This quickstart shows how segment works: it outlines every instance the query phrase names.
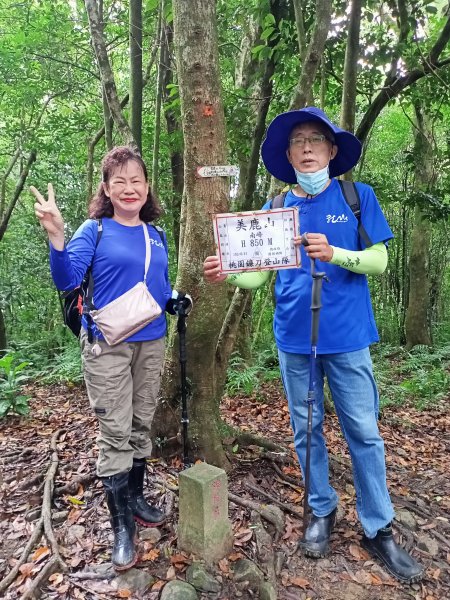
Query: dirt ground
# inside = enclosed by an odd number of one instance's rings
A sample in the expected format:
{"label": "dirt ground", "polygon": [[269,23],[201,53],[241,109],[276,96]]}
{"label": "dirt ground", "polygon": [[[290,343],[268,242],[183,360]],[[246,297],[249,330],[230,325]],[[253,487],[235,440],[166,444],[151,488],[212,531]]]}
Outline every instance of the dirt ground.
{"label": "dirt ground", "polygon": [[[233,466],[229,474],[229,491],[237,497],[259,504],[277,504],[284,516],[284,530],[277,534],[273,526],[264,522],[272,539],[270,553],[276,575],[277,597],[281,600],[401,600],[405,599],[446,600],[450,599],[450,482],[449,478],[450,410],[421,412],[408,408],[389,410],[383,414],[380,427],[386,446],[389,485],[397,514],[396,527],[397,537],[427,569],[422,583],[410,586],[400,585],[369,557],[359,544],[361,532],[357,519],[349,459],[335,416],[327,415],[326,432],[331,458],[332,482],[340,496],[338,522],[332,537],[330,555],[320,560],[306,559],[295,550],[301,534],[303,490],[294,454],[287,407],[278,384],[272,383],[256,396],[225,398],[221,412],[225,421],[244,430],[264,436],[286,448],[286,457],[264,451],[256,445],[241,447],[234,438],[226,440]],[[111,533],[100,483],[95,479],[96,423],[90,411],[83,387],[32,387],[31,418],[25,419],[11,416],[3,420],[0,435],[0,533],[2,540],[0,552],[0,579],[4,580],[15,566],[40,523],[41,510],[50,529],[47,536],[40,535],[25,554],[17,574],[3,593],[6,599],[27,598],[40,576],[45,583],[38,594],[43,598],[69,598],[88,599],[126,597],[157,600],[167,580],[182,579],[193,558],[177,550],[177,476],[182,466],[177,456],[168,463],[159,458],[150,462],[148,495],[170,515],[157,541],[141,537],[139,571],[153,575],[151,585],[143,592],[112,588],[109,580],[80,578],[82,572],[108,566],[110,559]],[[262,559],[249,507],[230,502],[229,510],[234,536],[234,551],[218,564],[214,573],[223,588],[219,594],[203,594],[198,597],[222,600],[256,598],[255,594],[236,585],[233,576],[234,563],[241,558],[253,560],[267,575],[268,565]],[[54,546],[58,548],[66,571],[55,560]]]}

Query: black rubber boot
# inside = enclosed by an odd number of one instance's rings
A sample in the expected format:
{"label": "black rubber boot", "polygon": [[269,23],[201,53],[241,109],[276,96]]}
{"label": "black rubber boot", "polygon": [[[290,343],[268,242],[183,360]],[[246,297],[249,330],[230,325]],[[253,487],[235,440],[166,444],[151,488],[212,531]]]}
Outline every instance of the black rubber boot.
{"label": "black rubber boot", "polygon": [[133,459],[133,466],[129,473],[130,507],[135,520],[141,525],[145,527],[156,527],[160,525],[165,521],[165,514],[157,508],[150,505],[145,499],[143,492],[143,487],[146,464],[146,460],[144,459]]}
{"label": "black rubber boot", "polygon": [[325,557],[329,549],[329,540],[334,526],[337,509],[335,508],[330,514],[324,517],[318,517],[312,514],[304,536],[300,541],[298,546],[305,556],[312,558],[321,558]]}
{"label": "black rubber boot", "polygon": [[124,472],[108,477],[102,479],[104,487],[114,535],[114,543],[112,553],[112,563],[116,570],[125,570],[130,568],[137,562],[137,553],[135,547],[135,526],[129,504],[128,472]]}
{"label": "black rubber boot", "polygon": [[390,525],[385,528],[380,529],[375,537],[371,539],[363,535],[361,543],[362,547],[368,551],[372,556],[378,558],[383,564],[387,571],[400,581],[411,584],[421,580],[424,573],[424,568],[401,547],[395,540],[392,533],[392,528]]}

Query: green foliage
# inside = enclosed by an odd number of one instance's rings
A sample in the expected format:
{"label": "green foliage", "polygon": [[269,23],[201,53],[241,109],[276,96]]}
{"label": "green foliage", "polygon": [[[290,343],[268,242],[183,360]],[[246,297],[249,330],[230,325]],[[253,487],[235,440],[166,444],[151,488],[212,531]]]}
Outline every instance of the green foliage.
{"label": "green foliage", "polygon": [[446,345],[439,348],[430,348],[426,346],[417,346],[408,352],[389,345],[383,345],[374,352],[374,371],[380,394],[380,405],[382,409],[392,406],[400,406],[406,403],[410,403],[420,410],[439,406],[444,398],[450,396],[450,346]]}
{"label": "green foliage", "polygon": [[266,382],[279,378],[278,359],[274,356],[272,348],[259,354],[255,360],[253,365],[248,365],[248,363],[235,352],[231,356],[227,372],[226,393],[229,395],[243,394],[250,395],[255,392]]}
{"label": "green foliage", "polygon": [[417,346],[407,353],[403,362],[399,368],[399,372],[406,375],[408,377],[402,381],[401,386],[405,392],[407,397],[412,400],[418,409],[423,409],[438,405],[442,399],[448,396],[450,392],[450,376],[449,372],[450,362],[450,346],[445,346],[441,348],[433,349],[426,346]]}
{"label": "green foliage", "polygon": [[27,361],[21,361],[16,354],[9,352],[0,359],[0,418],[4,417],[11,411],[20,415],[25,415],[29,413],[29,409],[28,402],[30,397],[21,393],[21,387],[24,382],[29,379],[29,375],[23,374],[22,371],[31,364]]}
{"label": "green foliage", "polygon": [[60,383],[81,383],[83,379],[80,350],[77,340],[72,336],[74,341],[56,350],[53,357],[41,365],[40,369],[33,371],[33,376],[41,382],[45,384]]}

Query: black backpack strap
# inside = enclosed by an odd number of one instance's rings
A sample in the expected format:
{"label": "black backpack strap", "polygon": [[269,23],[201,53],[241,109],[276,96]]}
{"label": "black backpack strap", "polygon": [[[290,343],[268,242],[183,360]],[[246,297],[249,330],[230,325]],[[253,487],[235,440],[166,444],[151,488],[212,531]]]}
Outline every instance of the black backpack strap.
{"label": "black backpack strap", "polygon": [[93,256],[91,262],[85,275],[86,286],[83,292],[83,313],[86,317],[88,325],[88,342],[92,344],[93,338],[92,330],[93,322],[89,312],[95,308],[92,301],[94,283],[92,273],[92,264],[94,259],[95,253],[103,233],[103,225],[101,219],[96,219],[97,223],[97,237]]}
{"label": "black backpack strap", "polygon": [[156,225],[152,225],[152,226],[158,233],[160,237],[164,245],[165,243],[165,241],[164,230],[160,227]]}
{"label": "black backpack strap", "polygon": [[284,193],[279,194],[272,199],[270,205],[270,209],[274,209],[283,208],[284,206],[285,199],[287,192],[282,192]]}
{"label": "black backpack strap", "polygon": [[361,221],[360,199],[358,191],[354,183],[350,181],[342,180],[338,180],[341,190],[346,201],[358,221],[358,233],[361,239],[367,248],[371,247],[373,244],[364,227]]}

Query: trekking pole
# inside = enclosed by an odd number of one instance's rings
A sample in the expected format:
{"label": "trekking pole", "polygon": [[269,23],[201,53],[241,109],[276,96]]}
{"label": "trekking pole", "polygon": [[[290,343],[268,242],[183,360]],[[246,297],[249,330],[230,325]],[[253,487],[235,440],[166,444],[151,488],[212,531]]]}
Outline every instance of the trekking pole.
{"label": "trekking pole", "polygon": [[[316,362],[319,321],[319,314],[321,307],[321,295],[323,280],[327,280],[325,272],[317,272],[315,258],[310,258],[311,264],[311,275],[313,279],[311,299],[312,322],[311,323],[311,345],[310,358],[309,381],[308,392],[306,402],[308,404],[306,457],[305,466],[305,487],[303,507],[303,535],[305,535],[308,522],[308,516],[309,506],[308,501],[310,482],[311,448],[313,406],[316,400]],[[309,243],[306,232],[301,237],[301,244],[308,247]]]}
{"label": "trekking pole", "polygon": [[179,354],[181,381],[181,391],[182,411],[181,416],[182,434],[183,456],[183,461],[184,469],[191,465],[188,458],[188,425],[189,421],[187,407],[187,389],[186,366],[186,339],[185,335],[186,331],[186,320],[187,316],[185,311],[185,307],[183,302],[184,296],[179,299],[177,310],[178,317],[177,324],[177,328],[179,339]]}

